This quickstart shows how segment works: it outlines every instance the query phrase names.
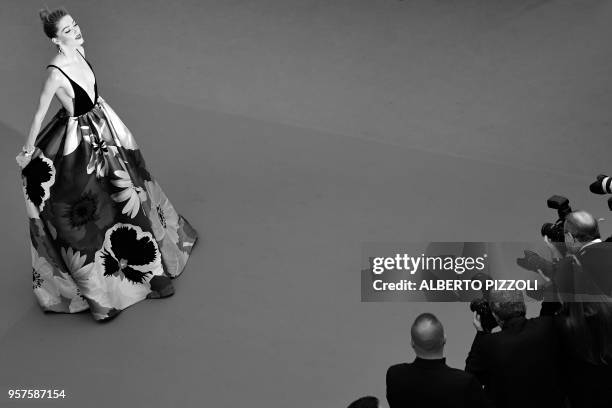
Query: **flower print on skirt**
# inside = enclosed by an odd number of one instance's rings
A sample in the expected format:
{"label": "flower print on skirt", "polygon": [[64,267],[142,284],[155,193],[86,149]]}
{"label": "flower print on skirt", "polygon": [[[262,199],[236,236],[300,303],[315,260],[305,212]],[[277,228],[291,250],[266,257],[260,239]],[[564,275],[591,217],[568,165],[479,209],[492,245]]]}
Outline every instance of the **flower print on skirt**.
{"label": "flower print on skirt", "polygon": [[70,118],[62,108],[37,136],[36,149],[29,164],[22,170],[23,189],[30,230],[34,293],[43,310],[64,313],[72,313],[89,310],[95,320],[103,320],[146,298],[164,297],[173,292],[171,279],[182,273],[198,235],[185,218],[178,214],[158,183],[151,175],[131,133],[108,104],[100,97],[93,109],[80,116]]}

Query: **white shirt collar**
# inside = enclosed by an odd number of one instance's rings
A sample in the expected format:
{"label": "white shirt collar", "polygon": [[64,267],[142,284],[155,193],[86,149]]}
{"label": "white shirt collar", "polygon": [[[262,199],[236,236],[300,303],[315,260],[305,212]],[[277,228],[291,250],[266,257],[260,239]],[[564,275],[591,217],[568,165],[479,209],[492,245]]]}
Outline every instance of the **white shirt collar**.
{"label": "white shirt collar", "polygon": [[602,241],[602,240],[598,238],[596,239],[591,241],[587,243],[580,248],[580,251],[583,251],[586,247],[597,243],[601,243]]}

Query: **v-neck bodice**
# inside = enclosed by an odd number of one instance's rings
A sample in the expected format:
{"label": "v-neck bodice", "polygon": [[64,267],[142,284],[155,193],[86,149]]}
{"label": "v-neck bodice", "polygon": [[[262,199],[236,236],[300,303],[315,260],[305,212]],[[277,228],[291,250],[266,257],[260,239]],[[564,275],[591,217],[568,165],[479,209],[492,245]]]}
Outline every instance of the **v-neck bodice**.
{"label": "v-neck bodice", "polygon": [[94,89],[95,95],[93,101],[87,92],[77,83],[68,76],[62,69],[55,65],[49,65],[46,67],[53,67],[59,70],[70,82],[74,92],[73,107],[73,116],[80,116],[90,111],[97,102],[98,97],[97,84],[97,80],[95,74],[91,65],[79,51],[77,51],[89,66],[94,76]]}

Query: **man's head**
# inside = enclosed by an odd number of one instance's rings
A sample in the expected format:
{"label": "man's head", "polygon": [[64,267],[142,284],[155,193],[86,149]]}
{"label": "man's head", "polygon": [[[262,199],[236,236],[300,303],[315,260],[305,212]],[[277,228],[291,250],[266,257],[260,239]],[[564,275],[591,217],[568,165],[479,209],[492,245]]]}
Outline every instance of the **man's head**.
{"label": "man's head", "polygon": [[600,236],[599,229],[597,220],[589,213],[585,211],[574,211],[566,217],[564,226],[565,242],[568,252],[575,254],[587,243],[601,237]]}
{"label": "man's head", "polygon": [[514,317],[524,317],[526,313],[526,308],[522,291],[496,290],[491,290],[489,293],[489,306],[494,316],[500,325],[501,327],[508,320]]}
{"label": "man's head", "polygon": [[435,359],[443,357],[443,351],[446,340],[443,327],[439,320],[432,313],[423,313],[416,318],[411,328],[411,344],[417,356],[426,359]]}

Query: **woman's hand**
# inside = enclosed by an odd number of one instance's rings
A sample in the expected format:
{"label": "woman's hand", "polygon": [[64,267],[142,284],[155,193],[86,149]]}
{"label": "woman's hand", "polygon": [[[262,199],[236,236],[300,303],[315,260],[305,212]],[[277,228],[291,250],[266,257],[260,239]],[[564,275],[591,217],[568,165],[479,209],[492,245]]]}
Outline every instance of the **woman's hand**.
{"label": "woman's hand", "polygon": [[23,150],[16,156],[16,161],[20,168],[25,168],[29,163],[33,155],[35,150],[35,146],[24,146]]}

